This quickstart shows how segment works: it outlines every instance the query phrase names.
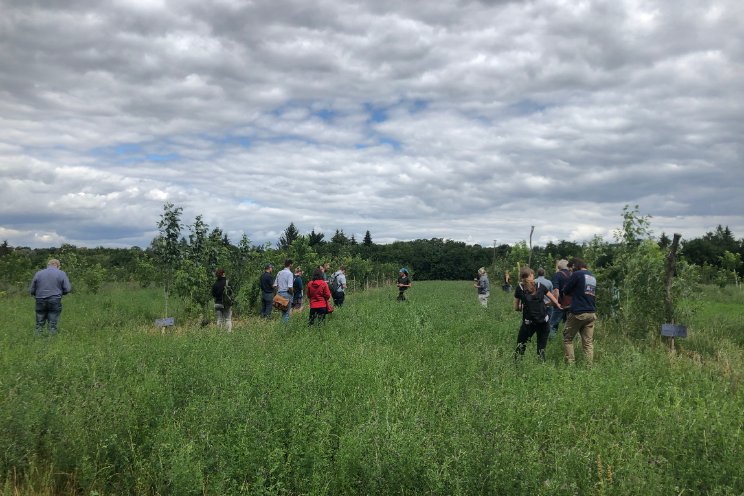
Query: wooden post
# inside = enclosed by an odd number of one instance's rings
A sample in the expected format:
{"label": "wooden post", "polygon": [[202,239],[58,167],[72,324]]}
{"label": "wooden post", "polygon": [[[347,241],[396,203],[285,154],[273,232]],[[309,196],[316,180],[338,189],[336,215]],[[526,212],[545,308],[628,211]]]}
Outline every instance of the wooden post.
{"label": "wooden post", "polygon": [[[681,234],[675,233],[673,236],[673,240],[668,254],[667,255],[665,277],[665,320],[670,323],[674,323],[674,309],[671,290],[673,281],[674,274],[676,269],[676,254],[681,236]],[[674,351],[674,337],[670,337],[670,347],[671,351]]]}

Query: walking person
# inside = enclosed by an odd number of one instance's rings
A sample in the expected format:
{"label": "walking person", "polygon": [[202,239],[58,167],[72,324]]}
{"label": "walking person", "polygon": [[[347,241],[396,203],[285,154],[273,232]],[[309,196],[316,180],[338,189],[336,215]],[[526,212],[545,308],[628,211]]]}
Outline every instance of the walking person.
{"label": "walking person", "polygon": [[302,278],[303,272],[300,266],[295,269],[295,274],[293,284],[294,293],[293,291],[292,309],[291,313],[301,313],[303,309],[304,297],[304,283]]}
{"label": "walking person", "polygon": [[274,279],[272,275],[273,265],[269,263],[265,265],[264,269],[259,282],[261,293],[261,318],[270,319],[273,307],[272,306],[274,294]]}
{"label": "walking person", "polygon": [[331,290],[334,304],[337,308],[343,306],[345,298],[345,290],[347,286],[347,280],[345,274],[346,267],[342,264],[333,275],[331,281]]}
{"label": "walking person", "polygon": [[397,281],[397,285],[399,292],[397,299],[397,301],[406,301],[405,291],[411,287],[412,285],[407,268],[400,268],[399,275]]}
{"label": "walking person", "polygon": [[478,268],[478,277],[474,285],[477,289],[478,295],[478,299],[482,307],[486,308],[488,304],[488,300],[490,295],[490,285],[489,281],[488,276],[484,267]]}
{"label": "walking person", "polygon": [[212,288],[212,295],[214,299],[214,305],[217,327],[225,327],[228,333],[232,333],[232,300],[224,269],[218,267],[216,274],[217,279]]}
{"label": "walking person", "polygon": [[551,309],[550,322],[549,321],[550,330],[549,337],[552,338],[556,336],[561,322],[566,322],[568,308],[570,305],[570,297],[564,294],[564,289],[570,277],[571,273],[568,266],[569,262],[565,259],[561,259],[556,264],[556,271],[552,278],[553,289],[553,293],[563,308],[559,310],[556,306]]}
{"label": "walking person", "polygon": [[515,290],[514,311],[522,311],[522,320],[518,334],[517,345],[514,354],[515,359],[521,358],[524,354],[528,343],[533,335],[537,334],[537,341],[536,345],[538,360],[545,362],[545,351],[548,341],[549,329],[548,314],[545,302],[546,297],[555,305],[560,307],[557,300],[550,290],[542,284],[536,283],[533,269],[524,266],[520,271],[520,281]]}
{"label": "walking person", "polygon": [[284,268],[278,273],[274,283],[274,285],[277,289],[277,294],[287,299],[287,308],[282,311],[282,322],[287,323],[289,319],[290,310],[293,297],[293,287],[294,277],[291,269],[293,263],[292,259],[285,259]]}
{"label": "walking person", "polygon": [[563,334],[565,361],[570,364],[575,362],[573,339],[578,334],[580,335],[585,359],[588,364],[592,364],[594,355],[593,337],[596,318],[596,278],[588,269],[583,259],[575,258],[573,266],[574,270],[564,289],[565,294],[571,296],[570,308]]}
{"label": "walking person", "polygon": [[331,293],[327,283],[323,279],[323,271],[318,267],[314,272],[311,280],[308,284],[307,291],[310,308],[309,321],[309,325],[313,325],[316,321],[323,322],[327,313],[329,301],[331,297]]}
{"label": "walking person", "polygon": [[30,294],[35,297],[35,313],[36,319],[35,334],[39,337],[48,321],[48,331],[51,336],[56,336],[58,329],[58,321],[62,311],[62,296],[67,294],[71,291],[72,287],[67,274],[60,269],[60,261],[56,259],[50,259],[46,269],[39,270],[34,276],[29,289]]}

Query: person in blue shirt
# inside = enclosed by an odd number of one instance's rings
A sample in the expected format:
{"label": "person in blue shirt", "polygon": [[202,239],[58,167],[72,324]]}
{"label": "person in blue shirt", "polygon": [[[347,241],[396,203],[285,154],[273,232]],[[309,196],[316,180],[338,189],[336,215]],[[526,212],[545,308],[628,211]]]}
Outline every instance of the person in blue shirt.
{"label": "person in blue shirt", "polygon": [[575,362],[573,339],[578,333],[581,337],[582,346],[587,363],[591,364],[593,360],[593,337],[596,318],[596,293],[597,281],[593,274],[588,270],[585,262],[578,257],[574,261],[574,270],[562,292],[571,297],[570,309],[567,318],[563,335],[565,361],[570,364]]}
{"label": "person in blue shirt", "polygon": [[36,300],[35,308],[36,320],[35,332],[37,336],[41,335],[47,322],[49,334],[53,336],[57,334],[58,321],[62,311],[62,296],[68,294],[72,288],[67,274],[60,269],[60,261],[56,259],[50,259],[46,268],[37,272],[32,280],[29,292]]}

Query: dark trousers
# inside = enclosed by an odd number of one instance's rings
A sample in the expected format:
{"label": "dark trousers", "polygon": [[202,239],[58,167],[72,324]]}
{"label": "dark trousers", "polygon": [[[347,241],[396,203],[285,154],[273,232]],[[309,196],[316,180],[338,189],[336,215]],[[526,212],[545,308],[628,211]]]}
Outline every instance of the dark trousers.
{"label": "dark trousers", "polygon": [[524,355],[528,343],[534,334],[537,334],[537,354],[540,359],[544,361],[545,359],[545,348],[546,348],[549,336],[549,322],[543,322],[527,324],[523,321],[518,334],[518,340],[517,347],[515,350],[515,358]]}
{"label": "dark trousers", "polygon": [[40,335],[47,321],[49,324],[49,335],[56,335],[57,331],[57,325],[62,309],[61,297],[50,297],[48,298],[37,298],[35,306],[36,322],[36,327],[35,331],[37,335]]}
{"label": "dark trousers", "polygon": [[271,317],[273,298],[273,293],[269,293],[264,292],[262,293],[261,310],[261,317],[267,318]]}
{"label": "dark trousers", "polygon": [[341,291],[335,291],[333,295],[333,300],[336,307],[340,307],[343,305],[345,298],[345,292]]}
{"label": "dark trousers", "polygon": [[327,313],[327,307],[322,307],[320,308],[311,308],[309,316],[309,325],[313,325],[317,319],[318,323],[322,323],[324,320]]}
{"label": "dark trousers", "polygon": [[397,301],[405,301],[406,299],[405,294],[405,290],[401,291],[399,291],[399,294],[397,298]]}

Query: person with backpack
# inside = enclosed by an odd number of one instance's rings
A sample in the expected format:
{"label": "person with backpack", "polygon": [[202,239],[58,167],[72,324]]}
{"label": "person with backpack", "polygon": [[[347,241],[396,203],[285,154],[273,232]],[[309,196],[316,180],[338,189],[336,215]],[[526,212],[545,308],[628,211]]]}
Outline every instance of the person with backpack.
{"label": "person with backpack", "polygon": [[340,307],[343,305],[345,298],[345,291],[347,284],[345,273],[345,266],[341,265],[338,270],[333,275],[331,279],[330,288],[334,303],[336,307]]}
{"label": "person with backpack", "polygon": [[535,282],[533,269],[524,266],[520,271],[520,281],[515,290],[514,311],[522,311],[522,320],[518,335],[517,346],[514,353],[515,360],[524,356],[528,341],[537,333],[537,355],[540,361],[545,361],[545,349],[547,344],[549,331],[548,314],[545,297],[554,304],[557,308],[561,307],[554,295],[546,286]]}
{"label": "person with backpack", "polygon": [[565,294],[571,296],[570,308],[564,329],[563,338],[565,361],[570,364],[575,363],[573,340],[576,334],[580,334],[585,358],[588,364],[593,363],[593,336],[596,319],[596,293],[597,281],[593,274],[588,270],[587,265],[581,258],[574,258],[574,270],[564,289]]}
{"label": "person with backpack", "polygon": [[232,333],[232,294],[226,278],[224,269],[218,267],[216,274],[217,279],[212,288],[212,295],[214,299],[214,306],[216,317],[216,322],[218,327],[225,327],[228,333]]}
{"label": "person with backpack", "polygon": [[569,263],[566,259],[560,259],[556,265],[556,271],[552,278],[553,294],[564,308],[559,310],[556,306],[551,308],[549,325],[550,329],[549,336],[551,338],[556,337],[561,320],[565,324],[567,316],[567,309],[570,305],[570,297],[564,293],[564,289],[571,275],[571,273],[568,267]]}

